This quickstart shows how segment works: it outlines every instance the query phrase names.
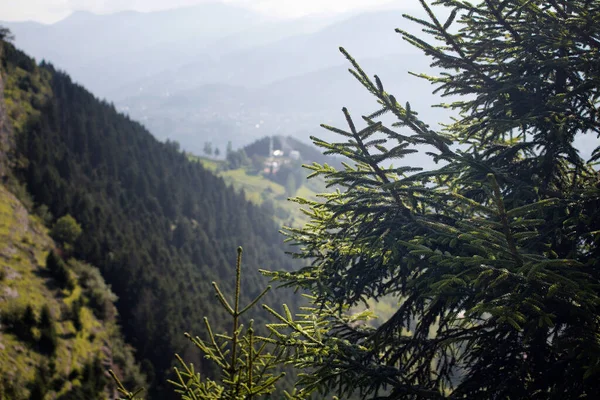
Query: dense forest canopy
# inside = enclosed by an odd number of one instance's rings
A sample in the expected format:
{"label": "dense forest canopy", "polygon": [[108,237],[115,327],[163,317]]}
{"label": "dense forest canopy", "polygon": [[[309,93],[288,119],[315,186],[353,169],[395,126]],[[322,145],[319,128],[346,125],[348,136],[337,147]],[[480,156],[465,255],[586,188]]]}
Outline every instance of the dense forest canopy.
{"label": "dense forest canopy", "polygon": [[[15,173],[26,185],[36,206],[45,205],[55,217],[71,214],[81,225],[83,232],[72,246],[74,255],[97,266],[119,299],[117,303],[125,336],[135,347],[149,377],[155,380],[149,394],[159,394],[175,352],[185,355],[199,365],[204,365],[197,354],[190,352],[183,332],[202,335],[202,318],[209,315],[213,321],[223,321],[224,314],[214,307],[216,300],[212,295],[210,281],[219,280],[225,288],[231,288],[235,246],[245,245],[248,268],[245,281],[245,301],[265,288],[266,280],[256,271],[259,267],[268,269],[291,268],[291,261],[285,257],[277,229],[270,216],[245,200],[243,193],[237,193],[200,165],[191,161],[175,147],[158,141],[140,124],[117,112],[112,105],[98,100],[82,87],[72,82],[69,76],[44,63],[40,66],[9,43],[3,43],[2,72],[7,78],[6,97],[16,134]],[[271,299],[283,300],[281,291]]]}

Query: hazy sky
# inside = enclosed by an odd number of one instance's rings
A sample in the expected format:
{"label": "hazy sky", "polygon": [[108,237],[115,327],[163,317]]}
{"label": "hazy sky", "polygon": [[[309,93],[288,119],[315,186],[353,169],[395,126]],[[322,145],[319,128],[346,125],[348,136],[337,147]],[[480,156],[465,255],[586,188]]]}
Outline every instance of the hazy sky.
{"label": "hazy sky", "polygon": [[[30,20],[47,23],[55,22],[67,16],[75,10],[84,10],[102,14],[125,10],[149,11],[187,6],[207,1],[208,0],[0,0],[0,20],[13,21]],[[331,13],[381,7],[394,7],[411,8],[417,6],[417,0],[222,0],[223,2],[237,4],[263,12],[269,15],[283,17],[293,17],[316,13]]]}

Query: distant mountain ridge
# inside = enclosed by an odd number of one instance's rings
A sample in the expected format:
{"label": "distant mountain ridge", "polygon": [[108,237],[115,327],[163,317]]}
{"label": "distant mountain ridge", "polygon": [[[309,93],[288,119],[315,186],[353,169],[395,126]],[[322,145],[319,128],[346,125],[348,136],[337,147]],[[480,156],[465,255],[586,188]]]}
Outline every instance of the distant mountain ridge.
{"label": "distant mountain ridge", "polygon": [[[405,70],[422,71],[428,62],[395,33],[393,29],[407,25],[401,10],[374,11],[324,17],[309,17],[284,21],[270,20],[251,11],[230,5],[211,3],[188,9],[143,14],[128,13],[100,16],[77,14],[54,25],[8,24],[16,33],[16,42],[38,58],[47,58],[95,93],[115,103],[117,107],[143,123],[159,138],[176,140],[188,151],[200,153],[204,142],[210,141],[223,147],[229,140],[242,147],[264,135],[291,135],[306,142],[311,134],[319,134],[318,123],[338,121],[339,108],[347,106],[360,113],[370,112],[372,101],[345,71],[348,65],[337,50],[344,45],[359,62],[374,65],[368,72],[386,76],[395,69],[394,81],[410,82]],[[416,88],[424,104],[431,104],[424,95],[428,87],[424,84]],[[107,31],[100,43],[96,33]],[[222,21],[228,22],[223,28],[215,29]],[[408,91],[412,93],[414,85],[408,83]],[[89,19],[89,24],[77,22]]]}
{"label": "distant mountain ridge", "polygon": [[150,13],[122,12],[106,15],[98,15],[86,12],[77,12],[53,25],[5,22],[1,24],[12,30],[16,37],[16,44],[37,58],[51,62],[59,68],[68,70],[73,75],[75,80],[89,87],[99,96],[107,96],[106,88],[117,88],[132,79],[154,74],[173,65],[179,59],[197,52],[215,39],[244,30],[254,25],[269,21],[267,17],[249,10],[216,2],[201,4],[197,6]]}
{"label": "distant mountain ridge", "polygon": [[[319,137],[332,137],[318,125],[324,123],[344,127],[345,123],[341,108],[346,106],[356,117],[377,110],[378,104],[348,72],[348,64],[337,51],[339,62],[334,66],[288,78],[256,88],[227,84],[207,84],[171,92],[156,94],[143,92],[116,104],[119,108],[143,122],[158,137],[178,140],[186,150],[201,154],[204,141],[209,141],[222,148],[229,141],[241,147],[266,135],[292,136],[306,143],[311,135]],[[409,75],[408,71],[422,71],[428,68],[427,60],[417,59],[407,66],[403,64],[407,54],[394,54],[360,61],[367,73],[377,73],[381,78],[387,90],[398,95],[399,100],[409,99],[413,110],[418,111],[425,120],[433,124],[445,117],[448,113],[438,109],[431,110],[429,105],[440,102],[440,98],[429,94],[432,89],[428,82]]]}
{"label": "distant mountain ridge", "polygon": [[[255,88],[291,77],[317,71],[341,64],[343,60],[337,50],[342,45],[359,59],[377,58],[394,54],[419,54],[414,48],[401,40],[393,30],[404,23],[401,11],[387,11],[365,13],[327,24],[313,32],[301,33],[276,39],[264,44],[252,44],[216,55],[211,53],[200,53],[195,55],[196,61],[168,68],[153,76],[139,79],[113,93],[112,99],[119,103],[129,94],[141,88],[145,94],[155,94],[167,91],[176,92],[196,87],[205,84],[226,84]],[[276,29],[288,29],[282,25]]]}

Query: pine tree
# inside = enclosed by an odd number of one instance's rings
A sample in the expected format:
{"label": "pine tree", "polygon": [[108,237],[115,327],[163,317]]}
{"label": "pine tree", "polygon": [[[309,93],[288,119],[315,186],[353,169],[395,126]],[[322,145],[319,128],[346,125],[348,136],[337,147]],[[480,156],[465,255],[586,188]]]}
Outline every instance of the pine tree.
{"label": "pine tree", "polygon": [[229,302],[217,284],[213,282],[215,293],[222,307],[231,317],[232,328],[228,333],[214,334],[207,317],[204,321],[208,335],[208,340],[186,335],[205,357],[217,365],[221,372],[221,377],[217,381],[201,377],[199,373],[195,372],[194,365],[185,363],[181,357],[177,356],[181,366],[175,369],[177,380],[171,381],[182,398],[199,399],[226,399],[237,400],[259,398],[275,391],[275,384],[286,374],[275,370],[287,359],[287,346],[272,345],[277,342],[271,337],[264,337],[257,334],[252,319],[245,328],[242,323],[242,317],[257,304],[270,289],[269,286],[246,306],[240,304],[242,248],[239,246],[237,257],[235,291],[232,304]]}
{"label": "pine tree", "polygon": [[70,286],[71,276],[65,263],[61,257],[56,254],[54,250],[51,250],[48,254],[46,261],[46,267],[52,275],[57,281],[61,288],[65,288]]}
{"label": "pine tree", "polygon": [[41,310],[39,327],[40,333],[40,338],[38,343],[40,351],[45,354],[52,355],[56,350],[58,339],[58,335],[55,322],[49,307],[46,304]]}
{"label": "pine tree", "polygon": [[206,142],[204,143],[203,152],[208,156],[212,156],[213,153],[212,142]]}
{"label": "pine tree", "polygon": [[2,26],[0,26],[0,41],[3,41],[10,42],[14,41],[14,35],[9,29]]}
{"label": "pine tree", "polygon": [[32,333],[32,329],[37,325],[37,319],[33,308],[31,304],[28,304],[25,308],[22,318],[23,333],[22,334],[25,340],[29,341],[33,339]]}
{"label": "pine tree", "polygon": [[[449,19],[442,21],[425,1],[420,0],[428,19],[405,17],[421,26],[431,41],[400,29],[401,36],[433,59],[433,65],[444,70],[439,76],[418,75],[437,85],[436,92],[459,99],[442,105],[459,113],[455,121],[439,130],[427,125],[410,106],[386,91],[379,77],[370,78],[345,49],[340,49],[352,65],[351,73],[378,100],[378,110],[362,118],[363,127],[344,109],[348,128],[323,127],[344,137],[341,143],[312,139],[328,153],[347,158],[342,171],[327,165],[314,164],[308,168],[339,190],[325,195],[325,201],[295,200],[306,206],[312,221],[302,229],[287,228],[288,241],[298,246],[295,255],[310,264],[299,271],[270,274],[287,285],[307,289],[313,294],[314,311],[295,318],[270,310],[280,321],[275,327],[298,352],[297,367],[312,369],[299,380],[304,389],[381,399],[457,398],[564,399],[589,397],[600,391],[600,285],[600,184],[594,162],[600,159],[600,147],[595,148],[591,160],[583,160],[573,143],[576,137],[600,134],[600,1],[487,0],[475,5],[464,1],[440,0],[434,3],[450,10]],[[369,314],[352,315],[350,306],[385,297],[398,300],[397,312],[377,328],[362,322]],[[391,166],[412,152],[428,156],[439,166],[427,172],[409,165]],[[381,121],[389,113],[397,120],[390,127]]]}
{"label": "pine tree", "polygon": [[36,370],[35,378],[31,385],[30,392],[30,400],[44,400],[49,388],[50,380],[51,375],[46,364],[42,363]]}
{"label": "pine tree", "polygon": [[[243,326],[242,319],[248,311],[252,310],[271,288],[267,287],[247,305],[240,304],[242,271],[242,248],[238,246],[233,301],[229,302],[225,295],[216,283],[212,283],[215,295],[224,311],[231,319],[231,331],[222,333],[214,333],[208,318],[204,318],[207,339],[185,334],[195,347],[201,351],[206,359],[215,364],[220,376],[216,379],[201,376],[194,364],[185,362],[181,356],[175,355],[180,365],[174,368],[176,378],[168,381],[173,385],[175,393],[183,399],[230,400],[239,400],[269,398],[276,389],[276,385],[286,374],[281,370],[291,358],[289,352],[291,348],[275,339],[281,336],[276,328],[277,324],[271,326],[269,336],[262,336],[257,332],[252,319],[248,320],[248,327]],[[117,390],[124,396],[122,400],[135,400],[141,389],[131,393],[120,381],[113,371],[108,371],[117,385]],[[290,394],[284,390],[282,398],[293,400],[302,400],[307,398],[303,393],[294,391]]]}

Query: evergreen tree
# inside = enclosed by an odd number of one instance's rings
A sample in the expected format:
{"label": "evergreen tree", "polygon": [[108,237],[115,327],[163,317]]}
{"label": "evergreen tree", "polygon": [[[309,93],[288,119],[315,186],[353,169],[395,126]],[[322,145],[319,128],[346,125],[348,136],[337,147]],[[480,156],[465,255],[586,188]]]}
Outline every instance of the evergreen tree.
{"label": "evergreen tree", "polygon": [[35,313],[31,304],[28,304],[25,308],[22,319],[23,330],[23,338],[26,340],[32,340],[33,338],[32,334],[32,330],[37,324],[37,319]]}
{"label": "evergreen tree", "polygon": [[247,329],[242,325],[242,318],[271,289],[268,287],[246,306],[240,304],[242,247],[238,247],[235,289],[233,302],[229,302],[217,284],[213,281],[213,287],[220,304],[231,318],[232,327],[230,333],[214,334],[208,319],[203,319],[209,336],[207,340],[186,335],[199,350],[220,368],[221,375],[218,380],[204,379],[195,371],[193,364],[186,364],[181,357],[177,357],[181,366],[175,369],[178,381],[170,381],[176,387],[175,391],[184,398],[207,399],[253,399],[275,392],[275,385],[285,374],[276,372],[276,368],[281,366],[287,358],[287,348],[283,346],[273,346],[273,337],[263,337],[257,334],[253,325],[253,320],[250,320]]}
{"label": "evergreen tree", "polygon": [[[364,128],[344,109],[348,129],[323,126],[345,138],[336,144],[313,138],[326,152],[349,159],[342,170],[314,163],[309,169],[342,190],[327,194],[323,202],[296,200],[310,207],[311,223],[302,229],[287,229],[288,240],[299,247],[295,255],[310,264],[298,271],[271,274],[289,286],[305,288],[313,293],[314,311],[296,318],[272,311],[280,321],[275,326],[298,351],[297,366],[312,369],[299,382],[308,390],[334,391],[344,398],[356,393],[363,398],[392,399],[456,398],[565,399],[591,397],[600,391],[600,229],[600,183],[593,163],[600,158],[600,147],[596,147],[591,160],[583,160],[573,143],[576,137],[600,134],[600,1],[513,1],[487,0],[477,5],[462,1],[442,0],[435,2],[451,11],[444,22],[424,0],[420,1],[428,18],[406,17],[421,26],[432,41],[399,29],[403,37],[433,59],[433,65],[444,70],[439,76],[419,75],[437,85],[438,93],[461,97],[445,106],[459,112],[456,120],[439,131],[427,125],[411,107],[386,91],[379,77],[370,78],[344,49],[340,49],[352,65],[351,73],[378,99],[379,109],[363,118]],[[394,315],[377,328],[360,322],[368,314],[352,315],[348,307],[384,297],[397,299],[398,307]],[[408,165],[390,166],[412,152],[425,155],[441,165],[428,172]],[[385,113],[397,119],[390,127],[382,122]]]}
{"label": "evergreen tree", "polygon": [[62,288],[68,287],[71,280],[71,277],[67,267],[63,259],[52,250],[48,254],[46,258],[46,267]]}
{"label": "evergreen tree", "polygon": [[[192,363],[187,363],[178,355],[179,366],[175,368],[176,379],[168,381],[174,386],[176,392],[181,399],[196,399],[217,400],[221,399],[236,400],[263,398],[275,392],[277,383],[287,374],[280,371],[290,359],[289,347],[274,340],[279,334],[276,329],[271,328],[269,337],[262,336],[255,331],[253,319],[248,320],[248,328],[244,327],[243,320],[248,311],[252,310],[271,288],[270,285],[261,292],[247,305],[240,304],[242,269],[242,248],[238,246],[235,276],[235,290],[232,303],[227,300],[224,294],[216,283],[212,283],[215,294],[222,308],[231,320],[231,331],[215,335],[207,317],[203,319],[209,337],[205,340],[197,336],[193,337],[186,333],[186,337],[203,353],[205,358],[217,365],[220,376],[216,379],[201,376]],[[128,400],[133,400],[140,391],[130,392],[117,377],[113,371],[109,371],[117,386],[117,390]],[[301,400],[307,398],[295,391],[291,394],[284,391],[285,398],[292,400]]]}
{"label": "evergreen tree", "polygon": [[49,381],[51,375],[46,364],[42,363],[36,370],[35,379],[31,385],[30,392],[30,400],[44,400],[45,397],[48,391],[50,382]]}
{"label": "evergreen tree", "polygon": [[212,142],[205,142],[204,145],[204,149],[203,147],[204,154],[208,155],[206,156],[211,156],[213,153]]}
{"label": "evergreen tree", "polygon": [[246,167],[250,164],[250,160],[243,149],[235,151],[228,151],[226,159],[227,163],[227,167],[230,169],[237,169]]}
{"label": "evergreen tree", "polygon": [[40,333],[39,345],[40,351],[46,354],[53,354],[55,351],[57,346],[58,336],[56,326],[50,310],[47,305],[42,308],[40,316],[40,321],[39,325]]}
{"label": "evergreen tree", "polygon": [[14,36],[10,30],[10,29],[0,26],[0,40],[9,42],[14,41]]}
{"label": "evergreen tree", "polygon": [[31,304],[27,304],[24,309],[19,307],[15,307],[7,310],[2,313],[1,318],[2,324],[6,330],[16,335],[25,342],[34,343],[34,337],[33,328],[36,328],[37,322],[35,312]]}

